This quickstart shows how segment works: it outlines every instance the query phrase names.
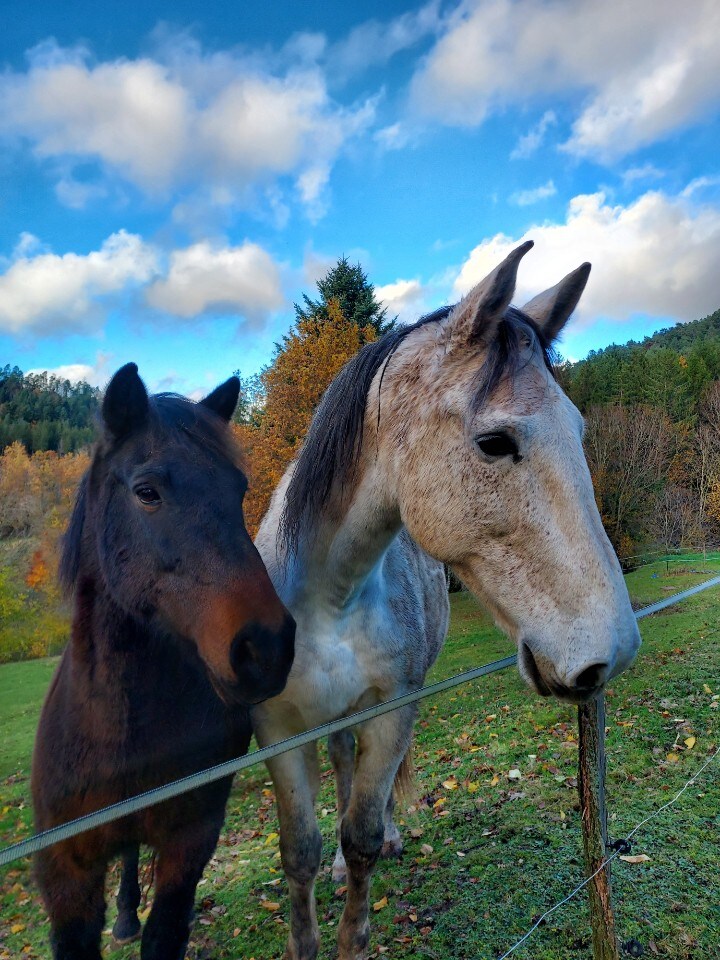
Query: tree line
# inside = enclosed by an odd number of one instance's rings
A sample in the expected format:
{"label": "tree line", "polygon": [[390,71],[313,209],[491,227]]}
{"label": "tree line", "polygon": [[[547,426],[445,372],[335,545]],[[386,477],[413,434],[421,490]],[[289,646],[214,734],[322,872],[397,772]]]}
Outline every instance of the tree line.
{"label": "tree line", "polygon": [[[586,418],[585,447],[603,523],[619,556],[628,557],[653,548],[713,548],[720,545],[720,314],[719,310],[708,318],[668,329],[642,341],[595,351],[578,363],[559,362],[556,375]],[[69,518],[75,487],[88,463],[88,452],[100,399],[98,389],[43,374],[24,374],[16,367],[0,369],[0,551],[5,570],[0,577],[0,659],[42,651],[45,633],[56,643],[65,614],[54,584],[61,534]],[[257,375],[243,380],[242,397],[232,425],[247,456],[251,484],[245,506],[248,528],[254,533],[287,466],[297,454],[323,391],[344,365],[361,347],[391,329],[397,320],[387,315],[363,269],[342,258],[317,285],[317,298],[303,295],[290,330],[275,347],[271,363]],[[32,612],[34,627],[29,633],[20,629]],[[41,610],[52,613],[51,621],[37,620]]]}
{"label": "tree line", "polygon": [[658,332],[642,341],[592,352],[582,362],[561,364],[558,373],[563,386],[584,415],[586,423],[585,448],[604,525],[620,557],[630,556],[649,548],[716,548],[720,542],[720,309],[708,317]]}
{"label": "tree line", "polygon": [[21,442],[28,452],[53,451],[64,454],[83,449],[91,443],[94,435],[94,417],[99,406],[100,391],[83,382],[75,383],[46,373],[25,374],[16,366],[5,365],[0,371],[0,451],[15,442]]}

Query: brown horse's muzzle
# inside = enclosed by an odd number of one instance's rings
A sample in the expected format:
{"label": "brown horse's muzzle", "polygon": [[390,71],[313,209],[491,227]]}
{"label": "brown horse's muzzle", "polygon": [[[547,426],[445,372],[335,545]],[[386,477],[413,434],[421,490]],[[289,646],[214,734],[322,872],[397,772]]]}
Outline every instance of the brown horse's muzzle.
{"label": "brown horse's muzzle", "polygon": [[257,623],[249,623],[235,636],[230,649],[230,663],[237,679],[231,684],[223,683],[224,692],[245,703],[255,704],[279,694],[285,687],[294,657],[296,624],[288,613],[280,626],[276,631]]}

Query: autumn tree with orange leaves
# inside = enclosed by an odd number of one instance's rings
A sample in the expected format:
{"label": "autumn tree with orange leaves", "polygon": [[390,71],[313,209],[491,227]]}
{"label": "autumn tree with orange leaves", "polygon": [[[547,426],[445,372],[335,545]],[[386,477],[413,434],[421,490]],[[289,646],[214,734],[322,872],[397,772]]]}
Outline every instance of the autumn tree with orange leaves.
{"label": "autumn tree with orange leaves", "polygon": [[275,489],[287,467],[298,454],[314,413],[326,388],[346,363],[363,345],[376,339],[376,331],[371,324],[361,327],[344,317],[336,300],[327,303],[327,319],[316,317],[298,320],[279,348],[272,363],[261,375],[263,399],[262,409],[235,428],[249,463],[250,486],[245,505],[246,521],[251,534],[255,534]]}
{"label": "autumn tree with orange leaves", "polygon": [[388,318],[386,309],[376,300],[373,286],[359,264],[351,265],[346,257],[342,257],[317,284],[319,300],[303,294],[302,305],[295,304],[296,321],[277,348],[272,362],[258,377],[244,383],[252,396],[246,395],[240,405],[239,422],[235,428],[249,464],[250,488],[244,505],[248,529],[254,536],[269,505],[272,494],[288,466],[298,454],[314,413],[326,389],[348,360],[365,344],[373,341],[394,326],[396,318]]}

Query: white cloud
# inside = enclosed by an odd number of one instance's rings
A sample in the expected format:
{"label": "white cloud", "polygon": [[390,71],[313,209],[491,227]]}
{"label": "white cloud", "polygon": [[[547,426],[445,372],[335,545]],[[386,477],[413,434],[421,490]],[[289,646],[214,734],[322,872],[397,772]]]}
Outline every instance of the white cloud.
{"label": "white cloud", "polygon": [[524,135],[519,138],[518,142],[510,155],[510,159],[526,159],[535,153],[542,144],[549,128],[557,124],[557,117],[554,111],[548,110],[543,115],[539,121]]}
{"label": "white cloud", "polygon": [[36,155],[42,158],[71,156],[100,159],[123,177],[151,192],[167,188],[176,176],[190,142],[189,117],[192,102],[189,93],[171,77],[163,66],[150,60],[118,61],[88,67],[88,53],[80,49],[61,50],[50,42],[35,49],[30,56],[30,69],[24,74],[6,73],[0,82],[0,121],[4,132],[18,133],[32,141]]}
{"label": "white cloud", "polygon": [[439,0],[432,0],[416,10],[401,14],[387,21],[369,20],[355,27],[347,37],[332,46],[327,52],[327,63],[328,75],[334,79],[361,73],[388,61],[395,55],[416,45],[427,36],[436,33],[440,25]]}
{"label": "white cloud", "polygon": [[205,240],[182,250],[175,251],[170,255],[169,268],[165,277],[155,280],[146,291],[146,300],[152,308],[182,318],[189,318],[212,312],[238,312],[256,323],[265,318],[269,312],[280,308],[283,304],[279,269],[268,253],[256,244],[247,242],[237,247],[213,247]]}
{"label": "white cloud", "polygon": [[585,324],[599,318],[622,321],[633,315],[690,320],[710,313],[720,305],[720,209],[715,206],[696,206],[682,196],[672,197],[657,191],[647,192],[628,206],[611,205],[603,193],[577,196],[570,202],[565,223],[533,226],[521,237],[514,238],[501,234],[484,241],[473,250],[461,268],[454,285],[455,296],[463,295],[524,239],[533,239],[536,245],[522,261],[515,301],[519,306],[588,259],[594,266],[574,323]]}
{"label": "white cloud", "polygon": [[682,191],[681,196],[688,198],[692,197],[696,193],[700,191],[720,186],[720,176],[702,176],[692,180]]}
{"label": "white cloud", "polygon": [[47,251],[33,235],[23,234],[0,279],[0,331],[19,336],[30,334],[48,336],[75,331],[95,334],[101,330],[109,308],[120,304],[134,293],[134,314],[143,309],[143,302],[156,317],[158,312],[185,320],[223,312],[239,313],[256,326],[284,304],[279,266],[263,248],[249,241],[237,246],[211,245],[207,240],[165,253],[136,235],[121,231],[110,236],[98,250],[83,255],[70,252],[60,255]]}
{"label": "white cloud", "polygon": [[96,387],[104,387],[110,378],[111,372],[107,367],[111,358],[110,354],[98,353],[94,364],[78,363],[62,365],[52,368],[40,368],[28,370],[27,374],[35,374],[44,373],[62,380],[67,380],[73,383],[85,382]]}
{"label": "white cloud", "polygon": [[642,180],[656,180],[664,178],[665,173],[654,165],[649,162],[637,167],[632,167],[623,172],[622,177],[623,183],[627,186]]}
{"label": "white cloud", "polygon": [[717,38],[720,33],[720,7],[715,0],[697,0],[690,4],[679,4],[672,0],[638,0],[630,5],[622,0],[523,0],[465,0],[448,18],[446,30],[415,74],[410,92],[415,112],[443,123],[470,126],[480,124],[490,112],[514,104],[532,103],[547,95],[569,94],[582,105],[565,148],[570,152],[610,160],[656,140],[701,117],[720,103],[720,89],[714,79],[717,67]]}
{"label": "white cloud", "polygon": [[413,322],[426,311],[426,290],[417,279],[409,280],[400,279],[392,283],[376,287],[375,292],[376,299],[387,308],[390,316],[398,316],[401,322],[406,323]]}
{"label": "white cloud", "polygon": [[106,186],[100,183],[89,183],[78,181],[70,175],[61,177],[55,186],[55,192],[59,202],[70,209],[83,210],[93,201],[105,198],[108,192]]}
{"label": "white cloud", "polygon": [[510,202],[518,206],[528,206],[534,204],[557,194],[557,190],[552,180],[549,180],[544,184],[537,187],[514,192],[509,198]]}
{"label": "white cloud", "polygon": [[408,124],[400,121],[379,129],[374,133],[373,138],[378,145],[383,149],[389,151],[403,149],[409,145],[413,145],[418,140],[418,131]]}
{"label": "white cloud", "polygon": [[97,324],[102,312],[101,303],[131,287],[146,283],[158,270],[157,252],[138,236],[121,230],[108,238],[98,250],[85,255],[70,253],[62,255],[46,252],[32,255],[32,245],[25,237],[25,244],[20,246],[20,254],[0,278],[0,330],[13,334],[28,332],[47,334],[71,330],[91,331]]}
{"label": "white cloud", "polygon": [[374,117],[375,101],[369,100],[355,107],[343,108],[331,100],[322,70],[308,62],[284,63],[236,52],[206,53],[192,40],[184,36],[167,38],[154,57],[93,63],[88,50],[61,48],[49,41],[30,52],[28,71],[0,75],[0,134],[29,141],[36,156],[61,161],[66,171],[56,188],[60,200],[74,207],[82,206],[95,196],[99,187],[83,186],[72,178],[72,162],[98,161],[105,174],[127,181],[155,198],[179,188],[199,189],[216,203],[236,203],[249,190],[286,177],[296,184],[299,198],[316,215],[332,166],[346,142],[367,127]]}

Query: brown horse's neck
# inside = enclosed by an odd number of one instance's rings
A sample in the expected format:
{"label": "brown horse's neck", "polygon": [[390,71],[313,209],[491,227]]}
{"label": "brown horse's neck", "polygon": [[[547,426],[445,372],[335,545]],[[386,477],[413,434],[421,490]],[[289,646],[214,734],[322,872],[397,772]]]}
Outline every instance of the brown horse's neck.
{"label": "brown horse's neck", "polygon": [[[99,722],[108,727],[108,736],[123,740],[128,725],[137,722],[137,708],[148,701],[157,702],[166,686],[169,661],[173,658],[177,667],[182,668],[184,661],[182,640],[172,645],[172,638],[162,638],[148,625],[124,612],[111,598],[102,584],[90,576],[80,576],[76,591],[69,653],[71,682],[77,696],[76,702],[81,703],[93,722]],[[188,662],[185,672],[194,672]],[[203,672],[199,665],[195,672]]]}

